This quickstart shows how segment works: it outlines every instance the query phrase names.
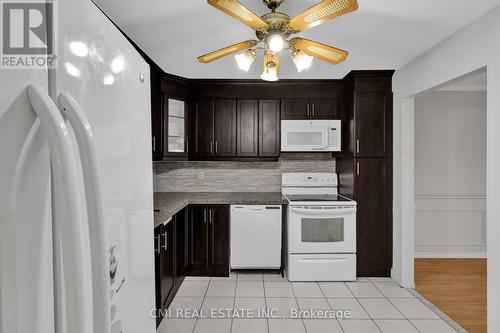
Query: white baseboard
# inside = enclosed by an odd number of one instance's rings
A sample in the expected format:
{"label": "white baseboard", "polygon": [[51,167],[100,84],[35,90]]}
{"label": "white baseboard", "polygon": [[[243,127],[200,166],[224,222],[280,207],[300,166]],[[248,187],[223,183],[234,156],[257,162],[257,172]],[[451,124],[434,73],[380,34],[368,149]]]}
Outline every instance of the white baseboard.
{"label": "white baseboard", "polygon": [[439,258],[468,259],[486,259],[488,254],[484,253],[429,253],[421,252],[419,253],[415,253],[415,258]]}

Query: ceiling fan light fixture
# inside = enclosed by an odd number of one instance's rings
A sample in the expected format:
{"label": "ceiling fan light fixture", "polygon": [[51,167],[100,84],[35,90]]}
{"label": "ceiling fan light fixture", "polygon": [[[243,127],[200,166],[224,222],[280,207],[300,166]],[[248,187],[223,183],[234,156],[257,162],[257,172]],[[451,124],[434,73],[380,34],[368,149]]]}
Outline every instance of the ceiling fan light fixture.
{"label": "ceiling fan light fixture", "polygon": [[299,73],[306,69],[310,68],[310,67],[312,63],[313,57],[308,55],[302,51],[294,51],[292,57],[293,55],[293,61]]}
{"label": "ceiling fan light fixture", "polygon": [[246,72],[248,72],[251,66],[254,61],[256,56],[256,52],[253,50],[249,49],[241,53],[235,55],[235,59],[240,69]]}
{"label": "ceiling fan light fixture", "polygon": [[269,62],[265,64],[263,74],[261,75],[261,79],[267,81],[273,82],[274,81],[278,81],[277,67],[275,63],[273,61],[269,61]]}
{"label": "ceiling fan light fixture", "polygon": [[285,45],[285,42],[283,38],[279,33],[274,33],[276,34],[272,34],[268,39],[268,46],[271,51],[275,53],[282,51]]}

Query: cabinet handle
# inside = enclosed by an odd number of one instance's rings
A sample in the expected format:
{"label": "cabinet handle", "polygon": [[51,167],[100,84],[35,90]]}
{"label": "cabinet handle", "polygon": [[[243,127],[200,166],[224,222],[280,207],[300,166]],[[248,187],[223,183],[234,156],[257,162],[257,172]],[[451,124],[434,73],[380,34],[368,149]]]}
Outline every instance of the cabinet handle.
{"label": "cabinet handle", "polygon": [[205,209],[203,210],[204,216],[204,222],[206,225],[207,221],[207,210]]}
{"label": "cabinet handle", "polygon": [[211,225],[212,221],[212,216],[213,212],[212,209],[209,209],[209,222]]}
{"label": "cabinet handle", "polygon": [[358,177],[360,174],[360,163],[358,162],[356,162],[356,173]]}
{"label": "cabinet handle", "polygon": [[162,247],[166,252],[167,250],[168,244],[168,240],[167,236],[168,236],[167,232],[164,232],[163,237],[164,235],[164,243],[165,243]]}
{"label": "cabinet handle", "polygon": [[360,143],[359,139],[357,140],[356,141],[356,151],[359,155],[360,149]]}
{"label": "cabinet handle", "polygon": [[315,105],[313,102],[312,107],[312,116],[314,119],[315,113]]}
{"label": "cabinet handle", "polygon": [[214,153],[213,152],[213,143],[214,142],[210,141],[210,154]]}
{"label": "cabinet handle", "polygon": [[215,141],[215,152],[217,155],[218,151],[218,141]]}
{"label": "cabinet handle", "polygon": [[153,136],[152,143],[153,147],[153,151],[156,151],[156,138],[157,137]]}
{"label": "cabinet handle", "polygon": [[161,250],[161,240],[160,235],[159,235],[155,237],[156,243],[157,243],[156,246],[155,252],[159,254]]}
{"label": "cabinet handle", "polygon": [[307,107],[307,117],[311,116],[310,115],[310,106],[308,102]]}
{"label": "cabinet handle", "polygon": [[185,144],[186,146],[186,150],[185,148],[186,153],[189,153],[189,142],[190,141],[186,140]]}

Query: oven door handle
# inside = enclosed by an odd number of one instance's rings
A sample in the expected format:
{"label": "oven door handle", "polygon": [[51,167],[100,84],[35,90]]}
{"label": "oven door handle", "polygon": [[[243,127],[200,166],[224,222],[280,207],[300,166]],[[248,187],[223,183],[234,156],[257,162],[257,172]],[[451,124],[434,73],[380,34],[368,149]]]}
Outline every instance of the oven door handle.
{"label": "oven door handle", "polygon": [[330,216],[334,215],[334,216],[351,214],[355,214],[356,212],[356,208],[350,208],[328,209],[313,209],[303,208],[291,207],[291,210],[295,213],[306,215],[323,216]]}

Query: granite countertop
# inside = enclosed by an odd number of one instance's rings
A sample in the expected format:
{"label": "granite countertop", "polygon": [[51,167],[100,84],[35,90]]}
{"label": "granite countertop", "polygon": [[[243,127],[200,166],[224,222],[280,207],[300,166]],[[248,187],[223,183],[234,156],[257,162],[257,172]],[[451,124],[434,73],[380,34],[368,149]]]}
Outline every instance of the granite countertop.
{"label": "granite countertop", "polygon": [[188,205],[191,204],[218,204],[263,205],[276,205],[287,204],[288,202],[281,192],[154,192],[154,223],[155,227],[164,222]]}

